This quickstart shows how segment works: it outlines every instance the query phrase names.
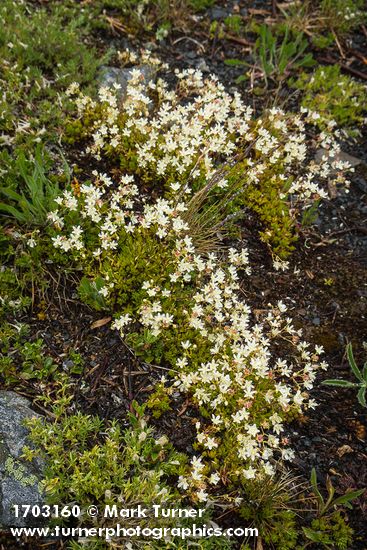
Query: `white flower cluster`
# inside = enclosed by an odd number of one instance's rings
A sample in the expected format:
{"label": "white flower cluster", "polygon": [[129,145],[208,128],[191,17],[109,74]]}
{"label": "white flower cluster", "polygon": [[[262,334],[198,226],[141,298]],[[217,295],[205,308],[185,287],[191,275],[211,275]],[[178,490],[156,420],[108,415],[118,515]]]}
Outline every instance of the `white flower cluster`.
{"label": "white flower cluster", "polygon": [[[49,213],[48,218],[56,228],[61,230],[65,225],[62,212],[78,212],[81,219],[81,223],[85,222],[86,227],[93,224],[97,233],[98,246],[93,250],[93,254],[97,259],[103,251],[114,250],[118,245],[118,233],[121,228],[128,233],[132,232],[138,220],[134,210],[134,204],[133,197],[138,194],[138,188],[132,183],[133,179],[130,175],[122,177],[120,181],[120,187],[109,194],[108,211],[106,212],[106,203],[104,196],[112,182],[106,175],[95,173],[96,180],[94,185],[83,184],[78,191],[78,198],[67,189],[55,200],[60,208]],[[83,228],[79,225],[73,225],[67,235],[61,233],[52,238],[53,246],[66,252],[72,251],[81,253],[81,257],[85,257],[87,245],[85,238],[88,234],[88,229]]]}
{"label": "white flower cluster", "polygon": [[[128,84],[124,100],[119,102],[114,88],[100,88],[98,103],[79,93],[75,86],[70,89],[71,95],[77,94],[75,101],[78,109],[78,116],[82,119],[87,111],[95,113],[93,126],[90,131],[92,142],[86,151],[99,159],[103,153],[115,153],[123,159],[127,154],[136,160],[136,173],[149,176],[153,182],[161,181],[175,193],[190,193],[194,183],[206,181],[222,163],[234,158],[241,159],[242,186],[256,184],[269,177],[269,171],[284,183],[293,198],[293,203],[306,204],[312,199],[327,196],[319,182],[329,177],[343,179],[340,168],[333,160],[339,149],[335,141],[321,134],[319,146],[329,151],[328,158],[319,163],[309,160],[309,149],[302,115],[287,114],[278,108],[272,108],[260,119],[255,119],[251,108],[244,103],[238,93],[229,94],[215,76],[204,78],[201,72],[193,69],[181,71],[176,70],[177,86],[175,91],[170,90],[166,82],[160,78],[155,82],[145,83],[141,70],[134,69]],[[217,183],[219,188],[227,187],[228,181],[224,179]]]}
{"label": "white flower cluster", "polygon": [[[281,435],[284,430],[283,422],[288,412],[313,408],[315,404],[308,394],[313,385],[316,371],[327,366],[317,360],[322,348],[312,351],[285,315],[287,307],[281,301],[257,319],[241,293],[241,277],[251,275],[247,249],[230,248],[225,255],[210,253],[204,257],[196,252],[186,223],[180,216],[187,209],[184,203],[159,198],[152,204],[139,205],[136,188],[131,177],[123,177],[118,187],[102,174],[96,174],[95,185],[81,185],[77,196],[65,190],[58,200],[60,208],[49,215],[57,235],[51,238],[54,246],[64,252],[101,266],[119,252],[120,242],[128,235],[133,238],[148,230],[152,239],[166,244],[171,256],[155,280],[144,280],[141,285],[141,302],[135,311],[124,311],[116,315],[112,326],[126,336],[132,323],[149,331],[153,337],[164,339],[166,330],[175,335],[181,352],[172,368],[176,372],[174,384],[176,391],[192,394],[195,404],[206,409],[209,420],[205,425],[197,424],[197,440],[204,453],[190,475],[180,480],[180,487],[187,486],[195,491],[199,500],[206,499],[208,489],[220,474],[220,470],[205,459],[205,452],[218,451],[225,440],[231,437],[231,449],[235,453],[236,475],[251,479],[257,473],[269,475],[273,473],[275,458],[291,459],[293,455],[287,445],[287,439]],[[109,271],[103,295],[114,289],[121,274]],[[80,224],[70,226],[69,218],[76,210],[79,214]],[[199,467],[203,460],[207,462],[205,476]],[[186,288],[185,302],[176,297]],[[149,265],[150,258],[143,258]]]}
{"label": "white flower cluster", "polygon": [[[186,322],[189,330],[193,328],[207,347],[209,356],[206,362],[197,362],[198,349],[200,345],[185,339],[181,341],[182,355],[175,364],[176,380],[174,385],[182,392],[191,394],[198,406],[204,407],[211,420],[206,426],[197,425],[198,432],[197,440],[204,450],[211,451],[219,446],[229,432],[237,460],[245,466],[235,473],[251,479],[257,473],[274,474],[273,460],[279,456],[286,460],[293,459],[293,451],[286,447],[287,439],[280,434],[284,431],[283,419],[290,410],[298,412],[316,406],[315,401],[309,398],[308,392],[312,389],[317,370],[327,368],[326,364],[318,361],[323,348],[311,351],[309,344],[301,340],[301,332],[294,329],[290,318],[284,317],[287,307],[280,301],[274,309],[270,306],[261,323],[253,323],[253,313],[240,294],[239,269],[251,274],[246,251],[237,252],[231,248],[224,268],[219,258],[212,254],[206,259],[193,254],[190,248],[185,257],[185,268],[182,270],[182,256],[178,257],[175,282],[184,284],[187,272],[195,282],[197,291],[185,308]],[[149,294],[150,285],[145,286],[148,294],[138,320],[145,325],[146,310],[150,316],[155,309],[161,316],[160,289],[155,289],[153,302]],[[198,477],[197,471],[193,469],[193,476],[180,481],[201,491],[206,488],[205,475]],[[282,342],[292,342],[283,358],[272,356],[271,349],[280,348]],[[162,326],[157,321],[155,335],[163,331]],[[168,321],[171,325],[175,323],[174,312]]]}
{"label": "white flower cluster", "polygon": [[359,18],[363,17],[363,13],[359,10],[355,9],[354,10],[349,6],[345,6],[343,10],[344,11],[339,11],[338,10],[337,15],[344,19],[344,20],[349,22],[350,21],[356,20]]}
{"label": "white flower cluster", "polygon": [[[178,86],[173,93],[162,80],[144,86],[140,72],[135,70],[124,101],[119,105],[114,90],[101,89],[90,150],[98,158],[106,151],[135,156],[136,175],[125,174],[116,183],[106,174],[94,173],[95,181],[72,191],[64,191],[57,201],[59,208],[48,215],[53,228],[52,242],[55,248],[77,260],[83,259],[91,273],[106,281],[100,292],[106,299],[120,290],[125,275],[114,268],[126,243],[149,240],[162,249],[162,255],[152,276],[149,269],[154,259],[146,256],[146,247],[134,248],[134,261],[143,267],[143,275],[134,294],[139,300],[117,310],[112,327],[126,337],[133,328],[164,346],[166,341],[174,344],[169,366],[174,374],[173,389],[190,394],[198,407],[205,411],[204,420],[197,424],[197,443],[203,454],[193,459],[189,474],[180,478],[179,487],[195,492],[199,501],[207,500],[211,485],[216,485],[226,467],[225,452],[236,476],[251,480],[256,474],[272,476],[277,458],[292,459],[293,455],[284,432],[288,416],[317,405],[309,396],[318,369],[327,367],[319,358],[322,348],[312,350],[293,326],[283,301],[261,313],[253,311],[243,298],[242,288],[251,273],[247,249],[230,248],[227,252],[200,254],[190,233],[190,208],[193,187],[216,185],[227,192],[232,172],[238,168],[242,185],[257,185],[263,178],[284,181],[285,193],[292,195],[292,208],[297,201],[306,205],[311,198],[325,196],[319,181],[346,167],[329,159],[336,158],[337,148],[329,135],[320,135],[322,147],[328,152],[319,163],[307,160],[309,153],[302,116],[287,115],[278,109],[272,109],[259,119],[253,119],[251,109],[244,105],[238,94],[230,95],[214,77],[204,79],[199,71],[177,72]],[[168,194],[149,201],[139,192],[136,184],[144,174],[151,174],[153,183],[168,183]],[[80,117],[98,105],[89,98],[79,94],[76,100]],[[218,166],[228,166],[228,174],[215,178]],[[285,262],[275,260],[274,269],[285,269]]]}
{"label": "white flower cluster", "polygon": [[[132,198],[138,194],[137,186],[133,184],[133,176],[123,176],[120,181],[120,186],[117,190],[107,191],[111,181],[106,182],[105,174],[94,173],[97,179],[95,185],[89,184],[84,184],[80,186],[78,199],[67,189],[55,201],[62,209],[56,209],[48,214],[48,218],[57,229],[61,229],[66,225],[62,215],[62,211],[70,213],[77,210],[87,229],[94,224],[98,246],[93,252],[94,257],[99,257],[103,251],[113,250],[117,248],[120,232],[133,233],[135,229],[148,229],[156,226],[155,234],[160,240],[172,233],[175,237],[189,231],[189,226],[180,215],[188,208],[183,202],[175,203],[174,201],[159,198],[154,204],[145,204],[141,213],[137,216],[136,206]],[[84,230],[80,225],[73,225],[67,236],[61,233],[51,239],[55,247],[67,251],[81,252],[81,256],[85,258],[86,250],[86,243],[82,238],[88,236],[88,229]],[[188,242],[186,237],[183,242]]]}

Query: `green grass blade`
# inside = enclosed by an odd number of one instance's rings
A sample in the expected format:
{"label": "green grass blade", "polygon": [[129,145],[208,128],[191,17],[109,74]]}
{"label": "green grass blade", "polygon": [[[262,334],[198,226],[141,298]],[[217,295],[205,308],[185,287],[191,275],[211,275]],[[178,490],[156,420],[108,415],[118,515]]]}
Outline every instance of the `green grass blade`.
{"label": "green grass blade", "polygon": [[346,348],[348,360],[350,367],[357,379],[363,382],[363,378],[362,374],[355,361],[353,352],[352,345],[353,344],[349,343]]}
{"label": "green grass blade", "polygon": [[359,489],[361,490],[352,491],[348,492],[341,496],[335,499],[333,503],[334,506],[342,505],[346,505],[350,503],[352,501],[356,499],[360,496],[365,492],[365,489]]}
{"label": "green grass blade", "polygon": [[358,392],[357,397],[359,402],[363,407],[367,407],[366,399],[366,395],[367,389],[366,385],[363,385]]}
{"label": "green grass blade", "polygon": [[22,212],[18,210],[14,207],[10,205],[4,203],[0,203],[0,211],[1,211],[8,214],[19,222],[24,224],[27,220],[25,216]]}

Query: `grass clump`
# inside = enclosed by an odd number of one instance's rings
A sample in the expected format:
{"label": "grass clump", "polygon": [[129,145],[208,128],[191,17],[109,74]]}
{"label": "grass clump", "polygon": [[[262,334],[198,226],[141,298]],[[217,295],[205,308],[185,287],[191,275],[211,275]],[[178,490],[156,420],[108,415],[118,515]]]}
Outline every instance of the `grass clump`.
{"label": "grass clump", "polygon": [[272,479],[248,481],[243,487],[243,500],[239,508],[239,515],[245,520],[246,524],[256,526],[259,531],[260,540],[273,548],[285,550],[297,548],[297,541],[299,537],[299,529],[297,523],[297,512],[301,506],[300,481],[288,473],[277,476]]}
{"label": "grass clump", "polygon": [[354,30],[364,23],[366,18],[364,10],[364,0],[320,0],[316,2],[308,0],[304,2],[298,3],[290,3],[289,6],[281,6],[281,12],[285,19],[276,25],[287,28],[292,31],[295,35],[301,33],[307,36],[314,48],[322,50],[334,45],[339,41],[344,41]]}
{"label": "grass clump", "polygon": [[[56,198],[60,192],[60,188],[57,179],[50,180],[46,175],[46,171],[49,163],[45,158],[45,154],[39,145],[35,149],[33,160],[27,160],[24,152],[20,150],[14,164],[14,169],[18,174],[18,178],[14,180],[8,177],[10,186],[0,186],[0,194],[8,199],[9,203],[0,202],[0,212],[4,213],[13,218],[16,222],[25,226],[35,227],[44,225],[47,221],[47,213],[54,208]],[[63,166],[67,169],[65,162]]]}
{"label": "grass clump", "polygon": [[[289,472],[282,472],[271,478],[264,480],[253,480],[243,484],[242,500],[237,511],[247,524],[253,525],[258,528],[260,541],[270,548],[280,550],[314,548],[337,549],[346,550],[351,547],[354,531],[349,525],[343,506],[351,508],[351,502],[364,492],[363,490],[348,492],[333,500],[334,489],[329,478],[327,479],[328,499],[326,506],[316,483],[316,473],[313,468],[311,487],[299,477],[295,477]],[[323,502],[320,508],[320,498]]]}
{"label": "grass clump", "polygon": [[[307,52],[308,46],[308,42],[305,36],[302,32],[292,33],[288,26],[280,26],[279,29],[273,29],[270,25],[263,24],[261,25],[255,25],[253,31],[259,36],[256,40],[252,54],[254,62],[252,66],[252,70],[237,78],[238,83],[249,79],[253,80],[255,72],[259,72],[265,83],[265,87],[269,86],[269,79],[278,84],[278,90],[283,81],[288,78],[290,74],[296,72],[300,68],[313,66],[315,63],[311,52]],[[248,66],[249,63],[239,60],[234,59],[225,61],[229,65]]]}

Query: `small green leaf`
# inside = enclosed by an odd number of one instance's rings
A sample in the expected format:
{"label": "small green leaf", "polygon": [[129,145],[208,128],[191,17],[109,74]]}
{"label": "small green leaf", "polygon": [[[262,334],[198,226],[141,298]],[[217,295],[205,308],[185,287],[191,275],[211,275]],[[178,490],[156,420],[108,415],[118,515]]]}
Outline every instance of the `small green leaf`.
{"label": "small green leaf", "polygon": [[320,531],[316,531],[310,528],[302,527],[304,533],[307,538],[312,541],[317,543],[325,541],[324,540],[325,535],[324,533]]}
{"label": "small green leaf", "polygon": [[363,385],[358,392],[357,397],[359,402],[363,407],[367,407],[366,399],[366,395],[367,389],[366,385]]}
{"label": "small green leaf", "polygon": [[14,207],[10,205],[4,203],[0,203],[0,211],[1,211],[10,215],[15,218],[18,222],[26,222],[26,216],[21,212]]}
{"label": "small green leaf", "polygon": [[22,195],[21,195],[10,188],[7,188],[3,187],[5,188],[0,188],[0,192],[9,198],[14,199],[12,200],[18,201],[22,199]]}
{"label": "small green leaf", "polygon": [[346,348],[348,360],[350,366],[354,374],[358,380],[363,381],[363,379],[362,374],[355,361],[353,352],[352,345],[353,344],[349,343]]}
{"label": "small green leaf", "polygon": [[236,83],[238,84],[244,81],[248,80],[248,79],[247,75],[242,75],[237,78],[236,79]]}
{"label": "small green leaf", "polygon": [[250,64],[244,61],[237,59],[227,59],[223,62],[227,65],[232,66],[250,66]]}
{"label": "small green leaf", "polygon": [[322,511],[320,511],[320,515],[324,515],[332,504],[333,498],[335,493],[335,489],[333,485],[329,476],[327,476],[326,481],[326,486],[328,493],[328,497],[324,507]]}
{"label": "small green leaf", "polygon": [[352,501],[356,499],[362,495],[365,491],[365,489],[359,489],[361,490],[357,490],[348,492],[341,496],[335,499],[333,503],[334,506],[343,505],[347,505]]}
{"label": "small green leaf", "polygon": [[335,493],[335,490],[333,485],[332,484],[331,480],[329,476],[327,476],[326,481],[326,486],[329,496],[330,497],[332,498]]}
{"label": "small green leaf", "polygon": [[311,473],[311,483],[314,493],[318,500],[322,505],[324,504],[324,500],[318,488],[317,481],[317,476],[315,468],[312,468]]}

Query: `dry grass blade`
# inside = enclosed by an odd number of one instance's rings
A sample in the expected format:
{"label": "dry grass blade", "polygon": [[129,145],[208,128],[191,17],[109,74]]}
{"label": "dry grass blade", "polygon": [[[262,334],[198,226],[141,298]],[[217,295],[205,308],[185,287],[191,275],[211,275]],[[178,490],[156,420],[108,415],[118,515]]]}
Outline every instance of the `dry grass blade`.
{"label": "dry grass blade", "polygon": [[106,15],[106,19],[108,23],[113,34],[125,33],[129,32],[128,31],[127,27],[124,26],[119,19],[109,16]]}
{"label": "dry grass blade", "polygon": [[[234,177],[234,170],[248,155],[256,142],[254,141],[247,146],[245,150],[217,169],[204,187],[195,193],[187,205],[187,210],[181,215],[190,228],[189,233],[193,243],[198,253],[206,253],[216,250],[222,246],[222,241],[228,236],[230,228],[234,221],[244,215],[247,210],[246,208],[239,208],[233,212],[228,207],[241,193],[245,184],[240,168],[238,171],[238,177]],[[231,175],[231,182],[226,193],[221,194],[218,199],[214,199],[212,192],[217,185]]]}

